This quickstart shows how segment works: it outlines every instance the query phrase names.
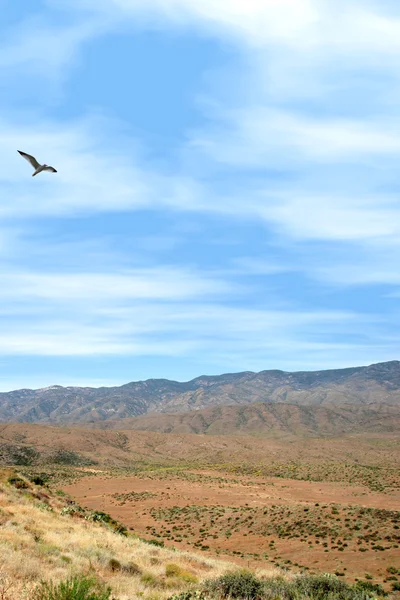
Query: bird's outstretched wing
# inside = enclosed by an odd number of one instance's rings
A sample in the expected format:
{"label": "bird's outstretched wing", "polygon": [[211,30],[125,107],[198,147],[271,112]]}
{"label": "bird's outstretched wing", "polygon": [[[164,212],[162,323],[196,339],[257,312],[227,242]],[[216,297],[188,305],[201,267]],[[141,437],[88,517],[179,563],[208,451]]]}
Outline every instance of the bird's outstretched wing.
{"label": "bird's outstretched wing", "polygon": [[37,169],[40,165],[34,157],[28,154],[21,151],[18,151],[20,155],[24,158],[31,164],[34,169]]}
{"label": "bird's outstretched wing", "polygon": [[52,173],[57,173],[57,170],[54,168],[50,166],[48,166],[43,169],[45,171],[54,172]]}

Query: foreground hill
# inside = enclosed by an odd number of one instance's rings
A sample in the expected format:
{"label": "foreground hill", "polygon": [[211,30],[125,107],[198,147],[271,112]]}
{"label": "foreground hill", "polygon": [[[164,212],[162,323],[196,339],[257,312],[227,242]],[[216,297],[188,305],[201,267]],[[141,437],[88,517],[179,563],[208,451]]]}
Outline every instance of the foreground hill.
{"label": "foreground hill", "polygon": [[[205,557],[155,546],[127,533],[103,513],[84,510],[64,496],[53,493],[49,488],[34,483],[19,473],[10,469],[0,471],[0,549],[1,555],[0,598],[7,600],[33,599],[35,590],[41,580],[65,581],[71,573],[87,575],[111,586],[115,600],[126,600],[139,597],[163,599],[207,578],[220,575],[235,566],[227,562],[213,560]],[[67,595],[41,595],[42,599],[65,600]],[[68,598],[90,599],[88,595],[70,594]],[[91,596],[90,600],[107,597],[102,595]]]}
{"label": "foreground hill", "polygon": [[151,431],[160,433],[222,435],[253,435],[261,437],[289,438],[298,436],[311,437],[337,436],[342,434],[367,432],[400,432],[400,407],[386,404],[372,404],[368,405],[348,404],[336,406],[306,406],[277,403],[263,404],[255,403],[247,406],[216,406],[201,410],[182,413],[152,413],[134,418],[100,421],[88,426],[100,429],[115,429]]}
{"label": "foreground hill", "polygon": [[254,403],[284,403],[302,406],[348,405],[368,405],[383,404],[400,406],[400,361],[393,361],[364,367],[310,372],[289,373],[281,371],[263,371],[259,373],[247,372],[210,377],[205,376],[183,383],[161,379],[134,382],[118,387],[87,388],[54,386],[37,390],[24,389],[0,394],[0,422],[63,423],[82,423],[121,419],[152,413],[186,412],[216,406],[238,405],[245,406]]}

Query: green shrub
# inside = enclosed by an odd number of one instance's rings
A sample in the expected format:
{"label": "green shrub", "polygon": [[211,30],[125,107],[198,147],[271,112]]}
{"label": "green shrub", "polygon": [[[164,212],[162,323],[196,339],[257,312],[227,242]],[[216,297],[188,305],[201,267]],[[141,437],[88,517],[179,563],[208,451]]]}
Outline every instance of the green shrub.
{"label": "green shrub", "polygon": [[124,536],[127,537],[128,533],[128,531],[126,527],[119,523],[116,522],[112,524],[112,529],[113,527],[114,532]]}
{"label": "green shrub", "polygon": [[51,582],[41,582],[39,586],[33,594],[33,600],[110,600],[111,588],[107,587],[103,584],[99,583],[96,579],[82,576],[76,576],[68,579],[57,585]]}
{"label": "green shrub", "polygon": [[147,539],[139,538],[143,541],[148,544],[153,545],[159,547],[163,547],[165,546],[164,541],[160,541],[155,539],[145,540]]}
{"label": "green shrub", "polygon": [[211,598],[202,590],[188,590],[190,591],[185,591],[178,594],[175,594],[169,597],[168,600],[208,600]]}
{"label": "green shrub", "polygon": [[385,596],[387,595],[383,588],[380,584],[375,584],[370,581],[359,581],[355,584],[355,588],[367,592],[371,592],[379,595],[380,596]]}
{"label": "green shrub", "polygon": [[257,600],[263,597],[264,584],[250,571],[243,569],[235,572],[228,573],[214,580],[208,580],[205,584],[205,590],[210,593],[226,598]]}
{"label": "green shrub", "polygon": [[392,584],[392,591],[400,591],[400,582],[396,582]]}
{"label": "green shrub", "polygon": [[346,594],[349,590],[349,586],[337,577],[329,574],[324,574],[315,576],[310,575],[306,575],[299,577],[295,580],[296,589],[305,596],[308,595],[313,598],[320,598],[322,599],[331,595],[336,595],[339,599],[342,594],[344,598]]}
{"label": "green shrub", "polygon": [[387,595],[381,586],[367,581],[359,582],[353,586],[347,584],[336,576],[331,574],[315,575],[301,575],[290,581],[281,576],[261,581],[253,574],[245,570],[227,574],[217,579],[207,581],[201,589],[173,596],[169,600],[205,600],[227,598],[233,599],[260,600],[373,600],[378,597]]}
{"label": "green shrub", "polygon": [[64,516],[65,515],[71,515],[69,516],[77,515],[81,517],[83,517],[85,513],[84,514],[84,509],[78,505],[73,505],[63,507],[61,511],[60,510],[60,515]]}
{"label": "green shrub", "polygon": [[39,486],[44,486],[46,485],[46,481],[45,480],[42,476],[38,475],[34,475],[29,478],[32,483]]}
{"label": "green shrub", "polygon": [[102,511],[91,511],[87,516],[86,514],[85,519],[96,522],[101,522],[106,524],[112,528],[114,532],[120,534],[124,536],[128,536],[128,531],[126,527],[121,524],[111,517],[109,514]]}

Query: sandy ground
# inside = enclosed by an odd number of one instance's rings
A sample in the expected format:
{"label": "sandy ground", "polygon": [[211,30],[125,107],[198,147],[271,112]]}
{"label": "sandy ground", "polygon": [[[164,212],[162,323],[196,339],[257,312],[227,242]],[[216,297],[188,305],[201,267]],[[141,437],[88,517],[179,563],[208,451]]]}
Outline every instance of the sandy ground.
{"label": "sandy ground", "polygon": [[[206,507],[206,514],[225,506],[226,510],[277,507],[303,510],[318,504],[338,504],[345,511],[354,506],[395,511],[400,510],[400,490],[385,493],[372,491],[360,485],[354,486],[339,483],[303,481],[277,478],[259,478],[221,474],[210,471],[191,471],[193,481],[182,479],[173,474],[163,478],[148,478],[143,476],[115,477],[98,476],[85,478],[62,488],[84,506],[107,512],[143,537],[150,538],[173,528],[168,518],[154,518],[154,509],[161,510],[176,507],[183,508],[193,506]],[[236,562],[252,566],[273,562],[280,564],[290,561],[287,565],[289,569],[307,567],[314,572],[343,572],[349,581],[364,577],[368,572],[378,581],[384,581],[387,566],[400,566],[400,549],[382,541],[386,548],[384,552],[370,549],[362,554],[352,541],[342,552],[331,548],[327,551],[322,544],[299,539],[282,539],[272,535],[264,536],[253,530],[241,530],[227,538],[222,527],[214,537],[207,537],[203,544],[208,546],[207,550],[199,551],[208,555],[227,555]],[[192,549],[198,540],[200,523],[184,521],[179,514],[173,525],[188,536],[177,543],[162,537],[167,545],[175,545],[183,549]],[[244,556],[231,555],[233,551],[243,552]],[[121,494],[132,494],[127,498],[115,498]],[[258,553],[259,557],[248,556],[252,553]],[[275,544],[271,550],[270,543],[273,539]]]}

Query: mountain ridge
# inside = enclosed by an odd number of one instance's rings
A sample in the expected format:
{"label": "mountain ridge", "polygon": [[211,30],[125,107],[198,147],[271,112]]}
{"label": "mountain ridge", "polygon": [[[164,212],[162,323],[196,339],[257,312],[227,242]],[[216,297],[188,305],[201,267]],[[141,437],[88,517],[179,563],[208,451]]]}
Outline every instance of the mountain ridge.
{"label": "mountain ridge", "polygon": [[382,404],[400,407],[400,362],[395,360],[366,366],[314,371],[289,372],[277,370],[266,370],[259,372],[248,371],[211,376],[203,375],[186,382],[181,382],[164,379],[148,379],[144,381],[130,382],[120,386],[98,388],[70,386],[66,387],[55,385],[35,390],[23,389],[0,393],[0,422],[24,422],[50,424],[88,423],[137,417],[151,413],[182,413],[202,410],[215,406],[245,406],[253,404],[289,404],[299,406],[377,405]]}

